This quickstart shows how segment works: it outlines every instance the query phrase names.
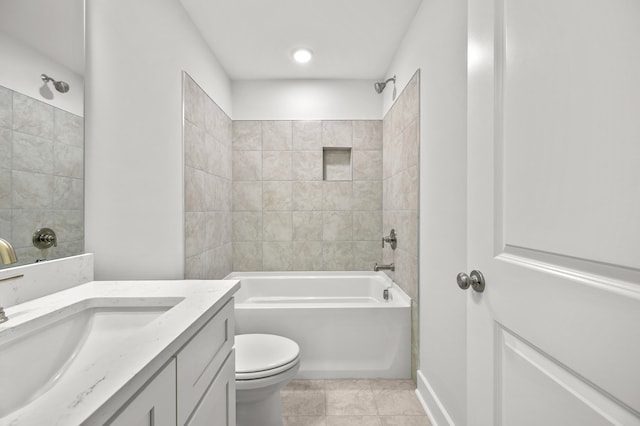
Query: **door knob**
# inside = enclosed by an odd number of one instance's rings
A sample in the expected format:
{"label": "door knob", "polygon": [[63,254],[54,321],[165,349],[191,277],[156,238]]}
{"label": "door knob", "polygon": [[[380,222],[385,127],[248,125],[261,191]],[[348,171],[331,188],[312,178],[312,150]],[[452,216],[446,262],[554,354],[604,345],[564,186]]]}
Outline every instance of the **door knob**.
{"label": "door knob", "polygon": [[485,288],[485,280],[483,275],[479,270],[474,270],[468,275],[462,272],[457,275],[457,283],[461,289],[465,290],[471,286],[476,292],[482,293]]}
{"label": "door knob", "polygon": [[460,288],[464,290],[465,290],[470,287],[471,282],[470,278],[466,273],[462,272],[460,272],[457,276],[457,282]]}

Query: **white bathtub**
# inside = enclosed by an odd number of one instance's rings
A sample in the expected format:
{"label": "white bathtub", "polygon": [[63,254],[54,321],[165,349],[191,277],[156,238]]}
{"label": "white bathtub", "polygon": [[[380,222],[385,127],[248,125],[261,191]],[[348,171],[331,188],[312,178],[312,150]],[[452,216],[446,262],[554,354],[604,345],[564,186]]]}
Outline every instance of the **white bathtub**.
{"label": "white bathtub", "polygon": [[[267,333],[281,335],[295,340],[301,347],[302,359],[298,377],[308,379],[351,378],[410,378],[411,310],[409,297],[382,272],[234,272],[225,279],[241,279],[241,287],[235,298],[236,334],[253,333]],[[389,287],[389,301],[383,299],[383,290]]]}

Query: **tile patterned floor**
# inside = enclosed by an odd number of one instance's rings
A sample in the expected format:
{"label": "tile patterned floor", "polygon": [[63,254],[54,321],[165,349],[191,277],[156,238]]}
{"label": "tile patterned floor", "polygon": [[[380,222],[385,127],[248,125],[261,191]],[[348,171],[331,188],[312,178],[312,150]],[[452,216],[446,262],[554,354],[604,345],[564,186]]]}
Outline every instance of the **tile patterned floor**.
{"label": "tile patterned floor", "polygon": [[377,379],[373,380],[294,380],[281,390],[284,426],[431,426],[427,417],[415,394],[415,384],[410,380],[388,380]]}

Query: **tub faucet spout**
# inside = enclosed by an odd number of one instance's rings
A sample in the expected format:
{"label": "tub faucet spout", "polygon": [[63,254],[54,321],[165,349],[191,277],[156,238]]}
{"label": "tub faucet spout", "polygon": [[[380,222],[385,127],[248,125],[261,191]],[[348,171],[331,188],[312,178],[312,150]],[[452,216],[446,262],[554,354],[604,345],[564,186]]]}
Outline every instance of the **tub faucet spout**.
{"label": "tub faucet spout", "polygon": [[374,265],[374,271],[386,270],[395,271],[395,267],[394,263],[388,264],[389,265],[381,264],[380,265],[376,262]]}

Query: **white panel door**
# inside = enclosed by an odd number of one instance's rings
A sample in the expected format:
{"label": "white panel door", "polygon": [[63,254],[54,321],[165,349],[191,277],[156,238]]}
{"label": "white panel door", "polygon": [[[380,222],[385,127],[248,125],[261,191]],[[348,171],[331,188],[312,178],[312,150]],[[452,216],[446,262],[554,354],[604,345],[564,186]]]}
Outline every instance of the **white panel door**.
{"label": "white panel door", "polygon": [[473,425],[640,425],[640,0],[469,0],[468,182],[469,268],[483,272],[487,287],[481,294],[468,288],[468,424]]}

